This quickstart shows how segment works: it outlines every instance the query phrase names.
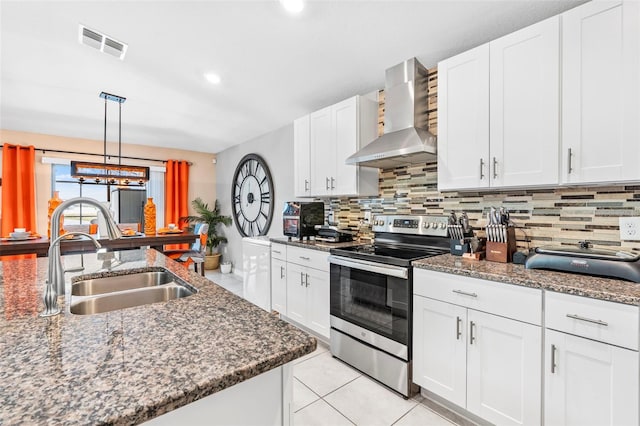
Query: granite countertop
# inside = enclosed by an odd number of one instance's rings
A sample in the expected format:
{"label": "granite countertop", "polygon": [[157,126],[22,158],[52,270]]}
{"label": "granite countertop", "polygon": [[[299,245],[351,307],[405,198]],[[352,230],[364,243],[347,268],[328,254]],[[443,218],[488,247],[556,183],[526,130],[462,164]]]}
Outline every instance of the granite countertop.
{"label": "granite countertop", "polygon": [[526,269],[523,265],[485,261],[478,261],[470,260],[448,254],[444,254],[412,262],[414,267],[500,282],[582,296],[609,301],[632,305],[640,305],[640,284],[622,280],[537,269]]}
{"label": "granite countertop", "polygon": [[[153,249],[119,252],[124,263],[113,271],[141,271],[166,269],[198,289],[198,293],[182,299],[93,315],[71,315],[63,302],[61,315],[42,319],[38,314],[43,309],[42,292],[47,270],[47,257],[1,261],[0,302],[0,425],[25,424],[137,424],[204,397],[289,362],[315,350],[316,339],[171,260]],[[100,266],[94,253],[82,255],[85,271],[96,271]],[[66,269],[80,263],[80,255],[62,257]],[[69,284],[65,300],[69,300]]]}
{"label": "granite countertop", "polygon": [[304,240],[302,241],[295,239],[288,240],[288,237],[278,237],[274,238],[270,238],[270,242],[317,250],[329,252],[333,248],[340,248],[357,246],[371,243],[368,241],[355,240],[350,242],[342,242],[334,243],[321,241],[309,240]]}

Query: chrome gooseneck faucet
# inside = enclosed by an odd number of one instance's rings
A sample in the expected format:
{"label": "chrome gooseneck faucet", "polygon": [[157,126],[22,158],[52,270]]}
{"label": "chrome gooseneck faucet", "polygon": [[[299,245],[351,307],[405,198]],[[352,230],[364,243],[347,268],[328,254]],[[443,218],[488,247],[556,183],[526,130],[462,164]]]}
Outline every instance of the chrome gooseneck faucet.
{"label": "chrome gooseneck faucet", "polygon": [[[51,242],[48,252],[48,277],[43,298],[46,310],[39,315],[44,316],[50,316],[58,314],[60,311],[57,305],[57,299],[58,295],[64,295],[65,291],[64,284],[64,271],[62,267],[59,243],[64,236],[63,235]],[[52,214],[51,221],[51,235],[55,236],[60,234],[60,219],[64,210],[73,205],[80,204],[88,204],[96,207],[103,215],[105,219],[107,227],[107,231],[109,239],[117,239],[122,237],[122,233],[115,222],[109,211],[105,206],[95,199],[83,197],[76,197],[68,200],[59,205]],[[89,234],[78,232],[70,232],[65,235],[83,235],[89,237],[93,241],[97,248],[102,247],[96,239]]]}

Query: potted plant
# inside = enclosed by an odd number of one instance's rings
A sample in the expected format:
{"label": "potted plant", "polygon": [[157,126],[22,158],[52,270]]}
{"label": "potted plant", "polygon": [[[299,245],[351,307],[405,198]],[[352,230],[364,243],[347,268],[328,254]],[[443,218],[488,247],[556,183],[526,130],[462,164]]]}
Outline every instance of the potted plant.
{"label": "potted plant", "polygon": [[197,215],[192,215],[180,218],[190,224],[199,223],[205,223],[209,225],[206,244],[207,248],[206,252],[204,265],[205,269],[209,270],[218,268],[220,257],[220,253],[217,252],[217,247],[222,243],[227,243],[227,238],[217,234],[217,228],[220,223],[229,226],[232,222],[231,217],[220,214],[220,208],[217,200],[214,201],[214,208],[210,209],[207,203],[203,202],[201,198],[198,197],[192,201],[192,205]]}

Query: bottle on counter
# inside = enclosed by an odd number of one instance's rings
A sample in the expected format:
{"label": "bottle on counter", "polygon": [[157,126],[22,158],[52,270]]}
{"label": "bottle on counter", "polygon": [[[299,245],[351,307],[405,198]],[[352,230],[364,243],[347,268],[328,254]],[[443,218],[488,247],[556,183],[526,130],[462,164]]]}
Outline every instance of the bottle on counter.
{"label": "bottle on counter", "polygon": [[153,198],[148,196],[147,202],[144,207],[144,231],[145,235],[150,236],[156,234],[156,206],[153,202]]}
{"label": "bottle on counter", "polygon": [[[53,213],[58,206],[64,202],[64,200],[60,199],[59,195],[59,191],[54,191],[53,197],[48,201],[48,226],[47,237],[51,240],[51,218]],[[66,231],[63,229],[64,217],[62,214],[60,217],[60,234],[58,235],[63,235]]]}

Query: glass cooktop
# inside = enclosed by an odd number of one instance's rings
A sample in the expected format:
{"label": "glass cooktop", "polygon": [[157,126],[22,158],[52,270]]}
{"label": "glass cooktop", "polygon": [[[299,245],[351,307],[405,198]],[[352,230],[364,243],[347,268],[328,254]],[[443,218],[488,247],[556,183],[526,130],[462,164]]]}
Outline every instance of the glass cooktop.
{"label": "glass cooktop", "polygon": [[420,247],[412,248],[393,246],[379,245],[376,244],[372,245],[366,245],[331,249],[330,252],[334,255],[356,258],[382,263],[393,264],[401,266],[409,265],[411,261],[438,255],[443,254],[449,251],[448,249],[433,247]]}

